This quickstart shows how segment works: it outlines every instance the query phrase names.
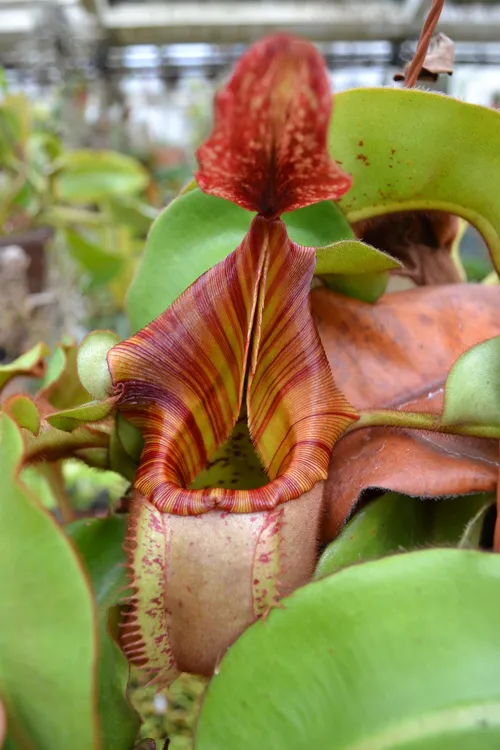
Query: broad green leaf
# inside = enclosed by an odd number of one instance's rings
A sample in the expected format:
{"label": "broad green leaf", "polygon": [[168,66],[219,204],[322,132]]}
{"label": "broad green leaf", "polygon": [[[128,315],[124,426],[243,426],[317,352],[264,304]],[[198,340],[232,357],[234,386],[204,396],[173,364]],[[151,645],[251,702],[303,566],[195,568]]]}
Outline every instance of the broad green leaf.
{"label": "broad green leaf", "polygon": [[[324,259],[331,253],[322,246],[328,246],[337,241],[355,237],[353,232],[345,217],[334,202],[323,201],[318,203],[292,212],[284,213],[282,218],[286,225],[288,233],[291,239],[298,244],[310,247],[317,247],[321,246],[321,250],[325,250]],[[345,258],[349,250],[343,247],[342,253]]]}
{"label": "broad green leaf", "polygon": [[367,303],[374,303],[384,294],[387,288],[389,280],[389,273],[385,271],[368,274],[328,274],[321,276],[323,283],[332,290]]}
{"label": "broad green leaf", "polygon": [[137,471],[138,463],[126,450],[121,440],[117,425],[111,434],[109,448],[109,466],[111,470],[119,474],[133,483],[135,480],[135,476]]}
{"label": "broad green leaf", "polygon": [[363,88],[339,93],[335,99],[335,110],[331,121],[329,141],[331,152],[346,171],[353,175],[353,186],[338,203],[350,223],[385,213],[406,210],[440,210],[461,216],[478,229],[488,245],[496,268],[500,268],[500,203],[496,197],[500,191],[500,113],[492,109],[470,104],[437,94],[417,90],[375,89]]}
{"label": "broad green leaf", "polygon": [[65,235],[68,248],[71,254],[78,262],[91,276],[93,284],[105,284],[117,275],[121,269],[124,261],[119,257],[88,241],[76,233],[66,229]]}
{"label": "broad green leaf", "polygon": [[[227,201],[206,195],[196,188],[179,196],[165,209],[152,226],[142,261],[128,293],[127,308],[132,328],[138,330],[162,313],[183,291],[208,269],[223,259],[240,244],[248,230],[253,214]],[[342,214],[333,203],[324,202],[283,216],[292,241],[314,247],[352,236],[352,231]]]}
{"label": "broad green leaf", "polygon": [[227,201],[209,196],[196,189],[175,199],[161,214],[152,225],[142,260],[127,296],[127,308],[132,328],[138,330],[162,313],[184,290],[202,274],[225,257],[239,245],[247,231],[253,217],[251,213]]}
{"label": "broad green leaf", "polygon": [[113,218],[118,224],[130,227],[136,236],[145,236],[149,230],[153,222],[158,216],[158,210],[151,206],[142,202],[136,198],[123,197],[121,198],[113,198],[108,203],[108,208]]}
{"label": "broad green leaf", "polygon": [[324,283],[333,290],[366,302],[373,303],[386,291],[389,278],[389,270],[402,267],[399,261],[367,244],[356,240],[345,240],[322,247],[317,248],[317,257],[316,274],[321,277]]}
{"label": "broad green leaf", "polygon": [[111,348],[119,342],[119,337],[111,331],[102,330],[93,332],[87,335],[80,345],[77,357],[78,374],[81,382],[95,400],[105,400],[108,396],[108,392],[111,386],[111,378],[107,363],[106,355]]}
{"label": "broad green leaf", "polygon": [[54,413],[47,416],[47,422],[54,427],[64,431],[71,431],[82,424],[86,424],[90,422],[99,421],[110,415],[114,407],[112,403],[108,401],[93,401],[83,405]]}
{"label": "broad green leaf", "polygon": [[9,94],[3,100],[0,106],[0,159],[5,163],[10,164],[12,159],[22,156],[22,152],[27,140],[31,126],[31,108],[28,98],[23,94]]}
{"label": "broad green leaf", "polygon": [[469,424],[497,427],[500,429],[500,337],[494,337],[471,348],[458,358],[449,372],[445,387],[444,406],[440,422],[443,426]]}
{"label": "broad green leaf", "polygon": [[316,580],[325,577],[348,565],[375,559],[399,552],[407,552],[424,546],[453,545],[460,543],[468,525],[478,512],[491,502],[491,498],[483,494],[425,501],[415,497],[389,492],[376,499],[357,512],[340,534],[324,551],[318,563],[315,573]]}
{"label": "broad green leaf", "polygon": [[29,430],[36,435],[40,427],[40,415],[36,405],[29,397],[21,394],[16,394],[7,400],[3,407],[14,420],[18,426]]}
{"label": "broad green leaf", "polygon": [[57,506],[57,502],[47,477],[39,471],[39,466],[29,466],[21,470],[20,478],[24,484],[32,491],[42,505],[49,510],[54,510]]}
{"label": "broad green leaf", "polygon": [[40,503],[49,510],[56,511],[63,522],[67,522],[74,519],[74,511],[65,485],[62,465],[62,461],[42,461],[33,465],[25,466],[20,473],[20,479],[34,494]]}
{"label": "broad green leaf", "polygon": [[0,566],[2,571],[0,605],[0,690],[7,714],[9,735],[16,744],[39,750],[67,750],[75,745],[75,737],[81,750],[98,749],[98,729],[96,707],[96,678],[94,667],[96,655],[94,608],[91,593],[79,561],[72,547],[53,519],[17,480],[16,475],[23,452],[22,440],[16,425],[4,413],[0,419],[0,472],[3,481],[0,502]]}
{"label": "broad green leaf", "polygon": [[119,411],[116,418],[116,429],[121,443],[124,449],[132,459],[138,463],[144,444],[143,438],[141,432],[125,418]]}
{"label": "broad green leaf", "polygon": [[60,159],[57,164],[59,170],[54,182],[56,194],[60,200],[72,203],[94,203],[118,195],[127,195],[136,194],[146,187],[149,180],[147,172],[138,161],[129,156],[111,151],[82,150],[67,151]]}
{"label": "broad green leaf", "polygon": [[74,340],[66,336],[57,346],[50,360],[46,376],[42,388],[36,396],[47,401],[54,407],[58,409],[67,409],[86,403],[89,398],[89,393],[80,381],[77,369],[77,358],[78,348]]}
{"label": "broad green leaf", "polygon": [[47,163],[52,161],[60,155],[63,149],[63,145],[61,139],[56,135],[52,133],[35,131],[30,134],[28,141],[28,151],[29,157],[41,167],[47,168]]}
{"label": "broad green leaf", "polygon": [[317,248],[316,257],[316,274],[320,276],[327,274],[340,274],[361,275],[401,268],[401,262],[363,242],[355,240],[344,240]]}
{"label": "broad green leaf", "polygon": [[66,349],[74,345],[74,340],[72,336],[63,335],[60,342],[59,341],[48,360],[45,374],[42,380],[41,387],[45,388],[55,382],[60,377],[64,370],[67,362]]}
{"label": "broad green leaf", "polygon": [[95,228],[101,228],[109,224],[109,218],[105,213],[79,207],[56,204],[46,209],[44,213],[44,219],[46,223],[65,230],[69,224],[77,224],[84,227]]}
{"label": "broad green leaf", "polygon": [[44,361],[49,353],[47,346],[40,342],[31,349],[10,363],[0,366],[0,389],[4,388],[8,381],[17,376],[29,376],[37,378],[43,376],[45,369],[45,365]]}
{"label": "broad green leaf", "polygon": [[498,583],[500,579],[500,557],[477,551],[442,549],[398,555],[350,567],[300,589],[283,600],[283,608],[273,610],[265,621],[261,620],[248,629],[227,652],[209,686],[198,721],[195,748],[201,750],[272,748],[276,750],[407,750],[492,750],[500,745],[500,648]]}
{"label": "broad green leaf", "polygon": [[123,545],[128,520],[123,516],[113,516],[103,519],[86,519],[72,523],[65,528],[73,540],[84,562],[92,583],[99,610],[99,627],[100,647],[99,670],[99,712],[101,719],[102,741],[102,750],[130,750],[136,737],[139,726],[139,718],[126,699],[126,693],[128,678],[128,667],[127,662],[120,649],[109,633],[108,611],[124,599],[127,582],[125,565],[126,561]]}
{"label": "broad green leaf", "polygon": [[15,113],[2,106],[0,109],[0,164],[5,165],[10,164],[15,153],[15,149],[20,139],[20,123]]}
{"label": "broad green leaf", "polygon": [[30,462],[51,461],[76,457],[86,461],[86,452],[92,448],[92,452],[89,456],[89,463],[94,466],[97,459],[99,468],[108,468],[107,464],[102,463],[103,456],[102,451],[98,450],[97,455],[93,457],[94,449],[108,449],[112,426],[105,422],[81,425],[70,432],[66,432],[51,426],[45,422],[42,428],[36,437],[26,432],[26,460]]}
{"label": "broad green leaf", "polygon": [[[87,509],[95,504],[96,500],[105,500],[108,506],[113,507],[127,491],[129,483],[117,474],[111,471],[96,470],[81,462],[70,459],[64,462],[63,469],[65,483],[71,496],[76,509]],[[109,465],[108,459],[105,466]]]}

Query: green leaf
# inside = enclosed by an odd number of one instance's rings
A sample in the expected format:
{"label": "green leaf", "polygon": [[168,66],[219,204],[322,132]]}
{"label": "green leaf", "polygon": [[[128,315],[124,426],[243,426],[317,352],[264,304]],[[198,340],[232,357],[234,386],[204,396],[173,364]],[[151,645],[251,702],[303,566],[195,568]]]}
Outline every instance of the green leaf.
{"label": "green leaf", "polygon": [[323,578],[349,565],[386,556],[397,552],[410,551],[428,545],[460,544],[468,525],[480,509],[484,508],[492,500],[488,495],[480,494],[436,500],[423,501],[419,498],[390,492],[369,503],[352,518],[340,534],[324,551],[319,561],[314,575],[315,579]]}
{"label": "green leaf", "polygon": [[77,361],[78,347],[73,339],[67,337],[58,344],[50,360],[47,372],[43,384],[43,388],[38,392],[38,397],[44,399],[57,409],[66,409],[81,405],[88,401],[89,393],[80,381],[77,369]]}
{"label": "green leaf", "polygon": [[138,463],[144,444],[143,438],[141,432],[125,418],[119,411],[116,418],[116,428],[120,442],[124,449],[131,458]]}
{"label": "green leaf", "polygon": [[373,303],[386,291],[389,278],[388,270],[401,268],[401,262],[365,243],[355,240],[345,240],[323,247],[318,247],[316,253],[317,260],[315,274],[320,276],[325,284],[333,290],[366,302]]}
{"label": "green leaf", "polygon": [[115,428],[111,434],[110,438],[109,453],[109,465],[111,470],[121,475],[132,483],[135,481],[135,477],[138,465],[138,461],[134,460],[127,451],[122,443],[117,426],[115,424]]}
{"label": "green leaf", "polygon": [[46,475],[40,471],[41,467],[47,466],[50,464],[40,464],[36,466],[28,466],[22,469],[20,474],[20,478],[23,483],[37,498],[40,503],[47,509],[52,510],[57,509],[57,499]]}
{"label": "green leaf", "polygon": [[159,211],[153,207],[135,198],[122,197],[124,198],[114,198],[108,202],[108,208],[114,220],[120,225],[125,225],[131,228],[136,236],[145,236],[149,230],[153,221],[157,218]]}
{"label": "green leaf", "polygon": [[0,503],[0,567],[2,571],[0,605],[0,692],[7,712],[9,736],[16,745],[41,750],[65,750],[75,746],[75,737],[81,750],[93,750],[98,747],[98,731],[96,707],[96,677],[94,670],[96,654],[94,610],[91,592],[74,550],[53,519],[16,479],[17,469],[23,453],[22,439],[13,421],[4,413],[0,418],[0,471],[3,481]]}
{"label": "green leaf", "polygon": [[386,291],[389,280],[389,274],[386,270],[381,272],[368,274],[345,274],[343,275],[329,274],[321,276],[323,283],[332,290],[353,298],[369,303],[375,303]]}
{"label": "green leaf", "polygon": [[78,262],[91,276],[93,284],[105,284],[115,277],[121,270],[123,263],[123,259],[86,240],[76,233],[66,229],[65,235],[68,248],[71,254]]}
{"label": "green leaf", "polygon": [[87,462],[93,466],[97,464],[100,468],[110,468],[105,460],[107,454],[103,455],[103,451],[98,449],[107,449],[109,446],[111,426],[104,422],[78,426],[69,433],[47,425],[39,433],[36,437],[26,433],[26,459],[31,462],[46,461],[55,461],[72,457],[76,457]]}
{"label": "green leaf", "polygon": [[14,377],[21,376],[42,377],[45,367],[44,360],[49,354],[48,348],[44,343],[40,343],[10,363],[0,366],[0,390]]}
{"label": "green leaf", "polygon": [[29,397],[21,394],[16,394],[8,399],[3,407],[14,420],[18,426],[29,430],[36,435],[40,427],[40,415],[36,405]]}
{"label": "green leaf", "polygon": [[0,106],[0,158],[4,163],[11,164],[13,158],[17,158],[21,155],[29,135],[31,124],[31,106],[29,101],[24,94],[9,94],[3,100]]}
{"label": "green leaf", "polygon": [[[132,328],[138,330],[162,313],[180,294],[202,274],[224,258],[240,244],[248,230],[253,214],[227,201],[203,194],[199,189],[193,189],[173,200],[153,224],[141,264],[128,293],[127,308]],[[333,203],[324,202],[296,212],[285,214],[283,218],[293,241],[313,247],[352,236],[352,231],[342,214]]]}
{"label": "green leaf", "polygon": [[67,152],[60,159],[57,164],[59,171],[54,181],[55,190],[59,199],[71,203],[94,203],[118,195],[129,195],[136,194],[147,186],[149,179],[148,174],[138,161],[129,156],[111,151],[98,151],[81,149]]}
{"label": "green leaf", "polygon": [[443,426],[467,424],[496,427],[500,428],[500,337],[494,337],[471,348],[458,358],[449,372],[445,387],[444,406],[440,422]]}
{"label": "green leaf", "polygon": [[[309,247],[328,246],[337,241],[349,238],[354,238],[353,232],[347,220],[335,203],[328,201],[324,201],[301,209],[283,214],[283,219],[290,237],[294,242]],[[344,255],[348,252],[344,250]]]}
{"label": "green leaf", "polygon": [[126,699],[126,693],[128,678],[128,667],[127,662],[121,651],[109,633],[108,612],[123,599],[125,589],[128,583],[125,566],[126,561],[123,545],[126,532],[126,516],[112,516],[104,519],[86,519],[69,524],[66,529],[76,546],[84,562],[91,580],[99,610],[99,629],[100,647],[99,670],[99,708],[103,745],[102,750],[130,750],[137,735],[139,724],[139,718]]}
{"label": "green leaf", "polygon": [[113,403],[106,401],[93,401],[77,407],[61,411],[48,415],[46,419],[49,424],[61,430],[70,432],[80,425],[104,419],[113,411],[114,407]]}
{"label": "green leaf", "polygon": [[209,686],[198,723],[195,750],[254,750],[260,748],[295,750],[405,750],[492,750],[500,745],[500,647],[498,582],[500,578],[500,556],[473,551],[441,549],[395,556],[349,568],[300,589],[283,601],[284,609],[276,609],[245,632],[227,652]]}
{"label": "green leaf", "polygon": [[316,275],[321,276],[325,274],[345,274],[360,275],[385,271],[402,267],[400,262],[383,252],[365,243],[355,240],[345,240],[322,247],[318,247],[316,251]]}
{"label": "green leaf", "polygon": [[496,268],[500,268],[500,204],[496,198],[500,193],[500,113],[492,109],[465,103],[449,97],[417,90],[375,89],[363,88],[336,94],[334,114],[331,121],[329,138],[330,150],[345,170],[353,175],[353,185],[339,203],[350,223],[385,213],[406,210],[441,210],[461,216],[478,229],[488,245]]}
{"label": "green leaf", "polygon": [[104,330],[97,330],[87,335],[80,345],[77,357],[78,374],[81,382],[94,399],[101,401],[107,399],[109,390],[111,386],[111,377],[107,363],[106,355],[110,349],[120,341],[119,337],[113,332]]}
{"label": "green leaf", "polygon": [[246,233],[253,217],[251,213],[227,201],[209,196],[196,189],[177,198],[169,204],[152,225],[142,260],[128,293],[126,304],[132,328],[137,331],[160,314],[192,283],[202,274],[225,257],[239,245]]}

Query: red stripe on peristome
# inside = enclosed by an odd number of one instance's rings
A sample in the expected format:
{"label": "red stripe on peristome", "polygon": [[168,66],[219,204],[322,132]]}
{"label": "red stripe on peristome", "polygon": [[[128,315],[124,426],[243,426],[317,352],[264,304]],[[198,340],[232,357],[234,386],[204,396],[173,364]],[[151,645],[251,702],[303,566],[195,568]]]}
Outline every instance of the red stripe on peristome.
{"label": "red stripe on peristome", "polygon": [[[269,244],[270,261],[263,310],[261,345],[258,353],[256,370],[248,385],[248,409],[250,433],[265,467],[271,479],[277,479],[285,465],[287,477],[295,476],[306,493],[319,478],[325,478],[333,445],[355,415],[353,409],[335,387],[330,369],[310,312],[309,291],[315,265],[315,254],[313,249],[298,246],[290,241],[280,222],[274,222]],[[279,284],[279,279],[286,279],[286,283]]]}
{"label": "red stripe on peristome", "polygon": [[[159,511],[180,515],[196,515],[214,509],[240,513],[271,509],[309,491],[318,480],[325,479],[333,445],[356,414],[341,393],[337,391],[309,308],[309,289],[315,265],[315,251],[290,242],[283,223],[256,217],[242,245],[231,256],[198,280],[170,309],[133,338],[110,351],[109,362],[115,386],[120,386],[119,408],[143,433],[145,444],[135,485]],[[266,486],[249,491],[224,488],[192,490],[186,489],[231,432],[240,412],[245,374],[247,378],[246,404],[251,437],[271,480]],[[240,327],[242,320],[248,326],[244,332]],[[248,362],[251,346],[251,368]]]}

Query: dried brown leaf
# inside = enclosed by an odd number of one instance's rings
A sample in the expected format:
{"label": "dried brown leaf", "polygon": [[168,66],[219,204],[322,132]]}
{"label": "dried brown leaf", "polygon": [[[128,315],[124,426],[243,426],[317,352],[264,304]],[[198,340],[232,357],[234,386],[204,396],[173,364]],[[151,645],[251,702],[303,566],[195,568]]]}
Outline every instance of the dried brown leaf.
{"label": "dried brown leaf", "polygon": [[357,236],[365,242],[385,252],[401,261],[404,267],[394,273],[408,277],[418,285],[431,285],[461,282],[460,274],[451,254],[452,246],[459,229],[459,220],[456,216],[439,211],[419,212],[414,211],[389,214],[356,223],[353,228]]}
{"label": "dried brown leaf", "polygon": [[[431,40],[428,51],[418,78],[418,80],[425,81],[436,81],[440,74],[452,75],[454,62],[455,50],[455,46],[453,41],[443,33],[439,31]],[[404,66],[402,71],[398,71],[393,78],[394,81],[401,81],[405,80],[411,63],[411,61]]]}
{"label": "dried brown leaf", "polygon": [[[500,291],[493,287],[486,289],[478,285],[453,285],[434,288],[419,288],[385,296],[374,306],[321,289],[312,291],[312,306],[322,340],[338,385],[356,409],[393,408],[439,413],[442,403],[443,386],[450,366],[466,349],[480,341],[500,333],[498,310]],[[325,489],[326,512],[323,533],[325,539],[332,539],[339,531],[363,492],[370,488],[380,488],[418,496],[433,497],[491,491],[496,487],[499,463],[496,441],[415,431],[371,427],[344,436],[335,448]]]}

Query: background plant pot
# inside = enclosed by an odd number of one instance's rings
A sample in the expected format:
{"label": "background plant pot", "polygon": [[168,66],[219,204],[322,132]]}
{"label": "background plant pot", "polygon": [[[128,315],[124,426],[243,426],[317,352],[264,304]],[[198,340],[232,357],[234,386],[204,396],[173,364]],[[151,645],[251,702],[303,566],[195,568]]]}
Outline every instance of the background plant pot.
{"label": "background plant pot", "polygon": [[24,232],[0,237],[0,249],[12,245],[20,246],[25,252],[29,260],[27,271],[28,289],[30,294],[37,293],[43,291],[45,285],[46,273],[46,258],[45,249],[47,244],[53,237],[54,231],[51,227],[45,226],[41,226]]}

